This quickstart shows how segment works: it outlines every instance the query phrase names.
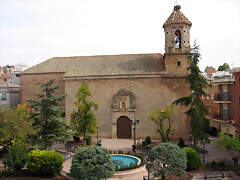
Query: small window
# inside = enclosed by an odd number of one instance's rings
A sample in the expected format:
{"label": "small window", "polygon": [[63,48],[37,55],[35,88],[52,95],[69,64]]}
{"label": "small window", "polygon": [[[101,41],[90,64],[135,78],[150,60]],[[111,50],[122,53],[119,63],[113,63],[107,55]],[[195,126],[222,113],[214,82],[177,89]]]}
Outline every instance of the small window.
{"label": "small window", "polygon": [[6,77],[5,79],[4,77],[4,81],[7,81]]}
{"label": "small window", "polygon": [[177,63],[178,67],[181,66],[181,61],[178,61]]}
{"label": "small window", "polygon": [[7,98],[6,93],[2,93],[1,98],[1,100],[6,100]]}

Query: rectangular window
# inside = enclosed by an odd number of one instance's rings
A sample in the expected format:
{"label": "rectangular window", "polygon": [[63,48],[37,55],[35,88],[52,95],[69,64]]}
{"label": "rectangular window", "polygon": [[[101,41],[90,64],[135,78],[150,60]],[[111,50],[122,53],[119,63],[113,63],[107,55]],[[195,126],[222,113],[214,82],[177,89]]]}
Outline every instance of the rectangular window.
{"label": "rectangular window", "polygon": [[2,93],[1,98],[1,100],[6,100],[7,98],[6,93]]}

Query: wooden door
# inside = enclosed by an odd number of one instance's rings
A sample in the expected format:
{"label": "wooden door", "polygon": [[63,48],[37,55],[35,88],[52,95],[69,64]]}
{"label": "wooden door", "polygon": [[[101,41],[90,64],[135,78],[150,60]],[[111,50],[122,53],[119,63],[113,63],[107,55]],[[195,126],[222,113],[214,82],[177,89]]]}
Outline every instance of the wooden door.
{"label": "wooden door", "polygon": [[117,121],[117,138],[124,139],[130,139],[131,137],[131,123],[129,118],[125,116],[121,116]]}

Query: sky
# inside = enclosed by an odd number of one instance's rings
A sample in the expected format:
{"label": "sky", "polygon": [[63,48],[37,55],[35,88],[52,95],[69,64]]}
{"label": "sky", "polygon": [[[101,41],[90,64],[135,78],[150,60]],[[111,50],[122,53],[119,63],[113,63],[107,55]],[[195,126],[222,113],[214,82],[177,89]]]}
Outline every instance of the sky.
{"label": "sky", "polygon": [[191,32],[191,45],[195,39],[199,45],[201,54],[200,67],[203,71],[206,66],[214,66],[216,68],[226,62],[232,67],[240,67],[240,0],[0,0],[0,65],[15,65],[19,63],[23,63],[32,66],[53,57],[104,55],[121,54],[164,53],[164,45],[165,41],[163,25],[172,12],[173,8],[176,3],[181,5],[181,11],[192,23]]}

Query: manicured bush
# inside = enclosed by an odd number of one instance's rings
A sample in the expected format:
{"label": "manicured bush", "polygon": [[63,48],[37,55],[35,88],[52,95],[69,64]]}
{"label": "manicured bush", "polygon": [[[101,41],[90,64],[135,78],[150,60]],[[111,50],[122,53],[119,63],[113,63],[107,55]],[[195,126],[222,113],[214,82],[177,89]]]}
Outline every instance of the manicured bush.
{"label": "manicured bush", "polygon": [[150,136],[147,136],[145,140],[145,141],[147,144],[148,145],[152,143]]}
{"label": "manicured bush", "polygon": [[17,143],[9,147],[6,155],[3,161],[7,166],[10,169],[17,171],[21,170],[25,165],[27,160],[28,150],[27,146],[21,142],[17,142]]}
{"label": "manicured bush", "polygon": [[186,147],[185,142],[183,138],[179,138],[178,145],[181,149],[182,148]]}
{"label": "manicured bush", "polygon": [[108,178],[112,177],[114,173],[114,169],[110,154],[109,154],[108,150],[102,147],[98,146],[90,146],[86,147],[79,147],[75,153],[72,160],[72,165],[70,171],[71,176],[77,179],[82,180],[98,180],[103,179],[106,174],[106,178]]}
{"label": "manicured bush", "polygon": [[31,172],[30,173],[37,175],[53,175],[56,173],[60,173],[60,172],[62,169],[63,168],[64,156],[58,152],[54,151],[42,150],[32,150],[28,155],[27,165],[27,169]]}
{"label": "manicured bush", "polygon": [[92,143],[92,137],[90,136],[86,136],[85,141],[86,139],[86,145],[91,145]]}
{"label": "manicured bush", "polygon": [[196,150],[193,149],[189,147],[186,147],[181,149],[186,152],[187,158],[187,169],[186,169],[187,171],[194,170],[200,167],[202,163],[201,164],[201,159],[199,155]]}

